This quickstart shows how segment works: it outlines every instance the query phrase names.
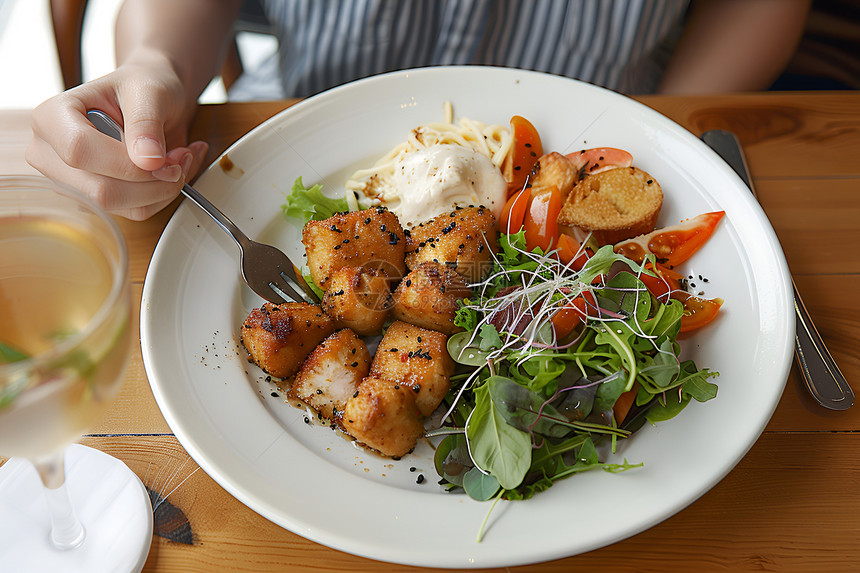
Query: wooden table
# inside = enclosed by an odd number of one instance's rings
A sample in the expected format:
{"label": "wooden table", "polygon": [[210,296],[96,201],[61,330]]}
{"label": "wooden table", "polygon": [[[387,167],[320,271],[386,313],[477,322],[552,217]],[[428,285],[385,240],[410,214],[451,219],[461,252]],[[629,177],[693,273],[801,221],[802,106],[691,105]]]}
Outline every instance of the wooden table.
{"label": "wooden table", "polygon": [[[516,570],[545,572],[588,571],[859,571],[860,562],[860,405],[841,413],[826,410],[811,402],[794,367],[776,412],[758,442],[730,474],[691,506],[660,524],[629,539],[586,554]],[[815,321],[847,379],[860,391],[860,241],[860,94],[848,92],[809,94],[757,94],[710,97],[644,97],[640,100],[699,135],[706,129],[723,128],[736,132],[744,145],[760,199],[782,243],[790,267]],[[145,572],[268,571],[406,571],[414,568],[376,562],[323,547],[270,523],[237,501],[205,474],[185,452],[162,417],[150,391],[139,350],[133,356],[120,399],[103,423],[81,441],[124,460],[150,488],[161,492],[187,516],[193,533],[193,545],[154,536]],[[211,161],[241,135],[293,102],[288,101],[202,106],[193,127],[193,138],[209,141]],[[143,223],[120,221],[130,248],[132,277],[138,304],[149,257],[175,206]],[[28,112],[0,112],[0,174],[30,172],[22,156],[29,137]]]}

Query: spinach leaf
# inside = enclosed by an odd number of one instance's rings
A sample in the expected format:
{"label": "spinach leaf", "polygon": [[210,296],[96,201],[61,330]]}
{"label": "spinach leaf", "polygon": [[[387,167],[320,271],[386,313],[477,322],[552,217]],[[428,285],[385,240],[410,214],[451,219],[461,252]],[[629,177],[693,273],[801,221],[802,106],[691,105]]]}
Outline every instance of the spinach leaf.
{"label": "spinach leaf", "polygon": [[474,389],[475,407],[466,425],[466,437],[472,459],[476,465],[496,478],[504,489],[513,489],[521,483],[531,463],[531,440],[528,434],[507,424],[504,418],[490,395],[489,383],[485,383]]}
{"label": "spinach leaf", "polygon": [[477,468],[472,467],[463,477],[463,488],[470,497],[478,501],[487,501],[493,498],[498,491],[500,486],[499,481],[493,476],[482,472]]}
{"label": "spinach leaf", "polygon": [[507,378],[496,376],[488,379],[487,384],[491,398],[506,423],[520,430],[558,438],[563,437],[571,431],[569,427],[559,424],[565,418],[554,408],[548,404],[543,396],[526,388]]}

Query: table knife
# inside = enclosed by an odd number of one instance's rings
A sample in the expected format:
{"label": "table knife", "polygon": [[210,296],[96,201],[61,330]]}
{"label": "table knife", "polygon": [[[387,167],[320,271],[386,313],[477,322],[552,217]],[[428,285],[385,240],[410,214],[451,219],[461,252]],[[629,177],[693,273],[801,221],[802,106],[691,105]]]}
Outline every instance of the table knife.
{"label": "table knife", "polygon": [[[832,357],[814,324],[792,279],[794,293],[796,322],[795,357],[801,372],[805,386],[816,401],[826,408],[834,410],[845,410],[851,407],[854,401],[854,393]],[[743,150],[735,134],[725,130],[709,130],[702,134],[701,139],[710,147],[737,173],[757,199]]]}

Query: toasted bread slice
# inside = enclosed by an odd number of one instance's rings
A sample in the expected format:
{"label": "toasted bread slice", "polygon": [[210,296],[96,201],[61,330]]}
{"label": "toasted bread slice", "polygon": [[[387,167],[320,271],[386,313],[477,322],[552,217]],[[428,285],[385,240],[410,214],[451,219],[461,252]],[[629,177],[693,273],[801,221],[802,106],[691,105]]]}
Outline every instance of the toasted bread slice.
{"label": "toasted bread slice", "polygon": [[612,244],[653,230],[662,205],[663,194],[659,183],[648,173],[635,167],[624,167],[610,170],[586,177],[573,189],[563,206],[558,219],[560,225],[575,227],[593,234],[599,245]]}

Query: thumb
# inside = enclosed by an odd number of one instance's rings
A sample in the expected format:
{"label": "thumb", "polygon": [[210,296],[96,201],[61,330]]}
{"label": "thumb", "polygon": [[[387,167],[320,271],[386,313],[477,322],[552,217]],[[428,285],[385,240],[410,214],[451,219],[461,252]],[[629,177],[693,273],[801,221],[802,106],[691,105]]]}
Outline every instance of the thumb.
{"label": "thumb", "polygon": [[168,117],[167,107],[164,101],[167,97],[163,94],[150,92],[139,88],[128,93],[120,95],[120,105],[123,117],[125,141],[130,159],[140,168],[147,171],[154,171],[164,166],[166,159],[164,125]]}

